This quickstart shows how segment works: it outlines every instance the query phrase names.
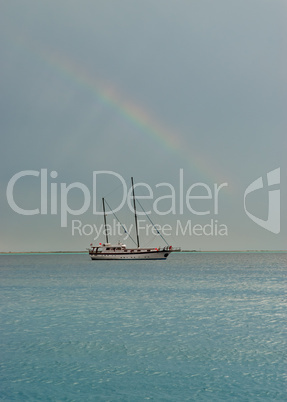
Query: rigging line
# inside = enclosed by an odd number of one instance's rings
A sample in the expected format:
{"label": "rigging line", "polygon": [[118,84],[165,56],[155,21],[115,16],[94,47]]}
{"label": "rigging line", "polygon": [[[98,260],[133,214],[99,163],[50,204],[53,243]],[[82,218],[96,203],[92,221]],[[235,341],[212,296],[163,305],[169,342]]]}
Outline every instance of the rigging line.
{"label": "rigging line", "polygon": [[125,233],[128,235],[135,245],[137,245],[137,244],[131,236],[124,226],[118,218],[114,212],[111,208],[106,200],[103,201],[106,203],[110,210],[113,214],[122,227]]}
{"label": "rigging line", "polygon": [[120,186],[121,188],[122,184],[119,184],[119,185],[104,196],[104,198],[117,191],[119,188]]}
{"label": "rigging line", "polygon": [[149,238],[149,242],[148,240],[145,246],[148,247],[154,242],[157,235],[156,234],[150,239]]}
{"label": "rigging line", "polygon": [[137,201],[138,203],[145,214],[153,226],[156,230],[158,234],[159,234],[166,244],[168,247],[169,245],[165,239],[159,231],[156,226],[152,221],[149,216],[148,216],[146,212],[139,201],[138,199]]}

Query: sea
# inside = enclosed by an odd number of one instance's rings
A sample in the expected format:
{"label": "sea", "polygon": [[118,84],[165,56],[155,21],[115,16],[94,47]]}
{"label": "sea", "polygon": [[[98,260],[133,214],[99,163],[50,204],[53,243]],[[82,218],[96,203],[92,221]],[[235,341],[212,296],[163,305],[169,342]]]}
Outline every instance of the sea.
{"label": "sea", "polygon": [[173,253],[166,261],[91,261],[88,254],[9,254],[0,256],[0,401],[133,401],[287,401],[286,374],[287,368],[286,289],[287,253],[194,253]]}

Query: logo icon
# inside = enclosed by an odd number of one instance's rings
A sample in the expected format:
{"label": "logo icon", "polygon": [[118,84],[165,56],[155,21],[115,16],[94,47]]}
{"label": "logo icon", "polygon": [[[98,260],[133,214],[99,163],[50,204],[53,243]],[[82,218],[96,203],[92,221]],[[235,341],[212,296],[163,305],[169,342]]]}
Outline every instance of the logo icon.
{"label": "logo icon", "polygon": [[[247,195],[255,191],[263,188],[263,178],[261,177],[251,183],[246,189],[244,195],[244,208],[247,216],[257,224],[267,230],[271,232],[276,234],[280,233],[280,189],[272,189],[268,191],[268,216],[267,221],[259,218],[247,211],[246,204],[246,199]],[[280,167],[274,170],[267,173],[267,183],[269,187],[280,184]]]}

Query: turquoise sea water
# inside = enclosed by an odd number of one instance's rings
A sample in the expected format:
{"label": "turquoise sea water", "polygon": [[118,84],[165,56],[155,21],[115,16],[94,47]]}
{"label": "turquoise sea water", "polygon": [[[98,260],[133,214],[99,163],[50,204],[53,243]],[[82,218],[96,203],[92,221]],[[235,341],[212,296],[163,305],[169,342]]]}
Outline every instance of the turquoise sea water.
{"label": "turquoise sea water", "polygon": [[186,401],[286,401],[286,286],[287,254],[201,253],[176,253],[164,261],[91,261],[87,255],[0,255],[0,321],[0,400],[15,401]]}

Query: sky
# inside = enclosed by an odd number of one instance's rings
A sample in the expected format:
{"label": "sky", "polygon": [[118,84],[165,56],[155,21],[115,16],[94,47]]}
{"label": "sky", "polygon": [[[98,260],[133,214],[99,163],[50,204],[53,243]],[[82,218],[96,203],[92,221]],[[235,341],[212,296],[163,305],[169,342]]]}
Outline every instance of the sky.
{"label": "sky", "polygon": [[[285,250],[287,237],[286,87],[287,55],[287,6],[284,0],[244,0],[134,1],[14,0],[1,3],[0,24],[1,67],[0,72],[1,133],[0,208],[1,218],[0,251],[29,251],[80,250],[104,240],[103,234],[97,237],[95,232],[102,227],[101,198],[105,197],[112,209],[123,204],[115,214],[125,225],[133,225],[133,216],[125,199],[124,184],[129,189],[131,176],[138,185],[136,193],[145,210],[151,211],[150,218],[162,229],[165,224],[166,242],[184,249],[209,250]],[[147,229],[148,219],[142,216],[140,237],[143,245],[164,245],[161,238]],[[262,187],[249,192],[248,186],[262,177]],[[124,240],[119,233],[113,233],[112,241]],[[115,215],[107,215],[109,225],[114,224]]]}

